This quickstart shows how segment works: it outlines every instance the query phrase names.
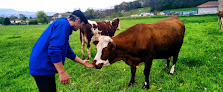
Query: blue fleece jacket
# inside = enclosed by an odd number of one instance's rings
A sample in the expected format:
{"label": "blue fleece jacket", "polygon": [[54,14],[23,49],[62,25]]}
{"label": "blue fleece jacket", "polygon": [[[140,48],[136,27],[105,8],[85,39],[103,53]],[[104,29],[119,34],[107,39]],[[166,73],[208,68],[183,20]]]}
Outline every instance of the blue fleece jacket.
{"label": "blue fleece jacket", "polygon": [[57,63],[62,61],[63,65],[65,61],[66,56],[67,57],[73,60],[75,59],[76,55],[72,50],[69,44],[69,35],[71,35],[74,28],[75,27],[71,26],[66,18],[62,18],[55,21],[51,24],[48,27],[42,34],[38,40],[37,41],[32,50],[29,63],[29,70],[31,75],[39,76],[40,75],[56,75],[54,74],[58,72],[57,71],[53,63]]}

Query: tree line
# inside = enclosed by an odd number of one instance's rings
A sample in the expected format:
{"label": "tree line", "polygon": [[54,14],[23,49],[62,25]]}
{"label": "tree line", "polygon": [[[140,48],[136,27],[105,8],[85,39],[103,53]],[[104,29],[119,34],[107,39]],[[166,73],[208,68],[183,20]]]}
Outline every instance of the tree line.
{"label": "tree line", "polygon": [[[43,11],[38,11],[37,14],[37,18],[33,19],[32,17],[28,18],[23,14],[21,14],[20,13],[19,18],[13,15],[12,15],[8,17],[7,17],[3,18],[5,17],[0,17],[0,24],[4,25],[8,25],[12,24],[11,21],[16,21],[16,19],[20,19],[20,22],[16,23],[16,25],[27,24],[31,25],[35,25],[39,23],[43,24],[47,24],[51,21],[50,20],[47,16]],[[26,20],[29,19],[28,24]]]}
{"label": "tree line", "polygon": [[128,11],[129,11],[140,8],[146,8],[150,7],[151,8],[150,12],[160,11],[172,9],[186,8],[197,7],[197,6],[202,4],[208,1],[218,1],[216,0],[135,0],[137,1],[129,2],[122,2],[121,4],[117,5],[114,6],[114,9],[107,9],[103,11],[98,10],[88,9],[85,11],[85,15],[90,19],[97,19],[104,18],[109,16],[110,17],[121,17],[123,16],[123,12]]}

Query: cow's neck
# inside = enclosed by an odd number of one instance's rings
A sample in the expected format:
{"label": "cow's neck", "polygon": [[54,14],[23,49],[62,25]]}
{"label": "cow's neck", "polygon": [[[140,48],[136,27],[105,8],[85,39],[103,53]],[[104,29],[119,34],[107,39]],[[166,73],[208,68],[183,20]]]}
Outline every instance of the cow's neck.
{"label": "cow's neck", "polygon": [[112,37],[112,38],[115,43],[117,48],[118,47],[120,49],[125,49],[125,50],[129,48],[131,46],[128,46],[132,44],[130,40],[125,37],[120,37],[114,36],[116,37]]}

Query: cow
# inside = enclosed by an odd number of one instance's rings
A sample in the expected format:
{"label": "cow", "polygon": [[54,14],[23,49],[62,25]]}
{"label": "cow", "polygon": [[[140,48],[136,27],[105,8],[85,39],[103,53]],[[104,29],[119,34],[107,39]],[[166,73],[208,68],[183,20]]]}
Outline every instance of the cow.
{"label": "cow", "polygon": [[149,89],[149,76],[153,58],[154,59],[167,59],[167,63],[165,69],[169,67],[170,59],[173,55],[173,65],[170,71],[170,75],[174,73],[176,63],[178,58],[178,54],[182,45],[185,31],[185,27],[184,23],[180,20],[179,20],[177,16],[173,16],[159,21],[155,23],[149,24],[140,23],[133,26],[120,33],[116,36],[112,37],[107,36],[103,36],[99,37],[99,42],[97,46],[97,53],[92,63],[96,69],[100,69],[104,66],[110,65],[111,64],[117,61],[123,60],[128,65],[131,67],[131,72],[132,76],[130,82],[127,86],[132,86],[135,82],[135,80],[136,66],[142,63],[146,64],[145,65],[144,72],[145,78],[145,82],[142,88],[146,88]]}
{"label": "cow", "polygon": [[87,45],[88,59],[92,58],[91,57],[91,56],[90,52],[92,43],[94,43],[96,45],[98,42],[98,37],[102,36],[100,35],[110,36],[110,37],[114,36],[114,33],[115,35],[116,30],[120,30],[120,22],[119,18],[115,18],[117,19],[114,19],[110,21],[109,20],[103,21],[94,21],[88,20],[88,24],[86,24],[81,28],[80,29],[80,35],[81,45],[82,59],[83,59],[86,57],[84,56],[85,42]]}
{"label": "cow", "polygon": [[223,10],[221,11],[219,11],[218,14],[218,25],[220,20],[220,31],[223,31],[223,24],[222,26],[223,18]]}

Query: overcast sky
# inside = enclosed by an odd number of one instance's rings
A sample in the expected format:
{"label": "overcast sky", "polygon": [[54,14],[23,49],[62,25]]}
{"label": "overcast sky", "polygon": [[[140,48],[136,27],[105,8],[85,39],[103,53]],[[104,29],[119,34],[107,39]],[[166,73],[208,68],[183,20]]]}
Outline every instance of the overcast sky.
{"label": "overcast sky", "polygon": [[125,1],[125,2],[136,1],[134,0],[3,0],[3,1],[1,0],[0,7],[0,8],[11,9],[22,11],[30,11],[35,12],[39,11],[50,12],[63,12],[72,11],[79,8],[83,11],[84,11],[89,8],[98,9],[104,9],[113,8],[114,6],[119,4]]}

